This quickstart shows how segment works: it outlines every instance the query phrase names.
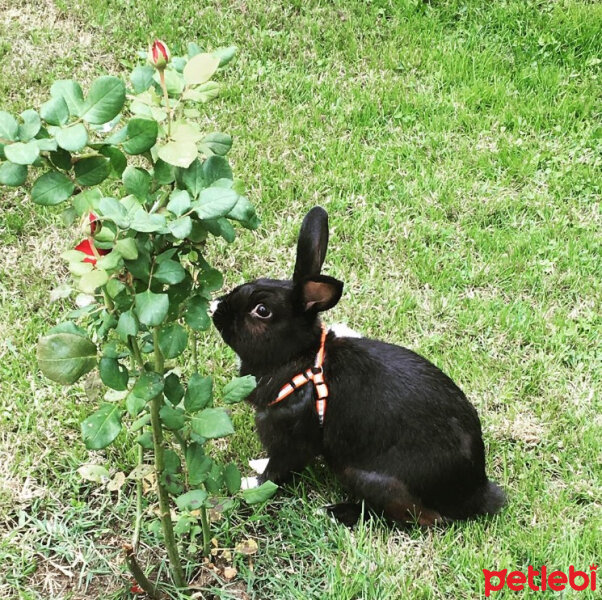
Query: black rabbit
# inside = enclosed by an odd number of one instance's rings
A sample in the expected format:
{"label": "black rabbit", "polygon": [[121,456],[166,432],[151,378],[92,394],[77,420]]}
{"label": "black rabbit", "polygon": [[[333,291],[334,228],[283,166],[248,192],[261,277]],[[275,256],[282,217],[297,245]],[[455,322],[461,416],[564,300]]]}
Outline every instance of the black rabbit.
{"label": "black rabbit", "polygon": [[[256,428],[270,459],[261,479],[283,482],[320,454],[352,493],[393,520],[404,522],[416,520],[423,525],[497,512],[506,500],[501,488],[487,479],[481,428],[477,412],[453,381],[427,360],[405,348],[370,339],[342,336],[322,328],[319,313],[334,307],[341,297],[344,283],[320,273],[328,243],[328,217],[325,210],[316,206],[305,216],[299,236],[293,280],[260,279],[240,286],[216,301],[213,319],[225,342],[232,347],[241,359],[241,374],[254,374],[258,385],[249,398],[256,411]],[[323,331],[325,335],[323,369],[317,363]]]}

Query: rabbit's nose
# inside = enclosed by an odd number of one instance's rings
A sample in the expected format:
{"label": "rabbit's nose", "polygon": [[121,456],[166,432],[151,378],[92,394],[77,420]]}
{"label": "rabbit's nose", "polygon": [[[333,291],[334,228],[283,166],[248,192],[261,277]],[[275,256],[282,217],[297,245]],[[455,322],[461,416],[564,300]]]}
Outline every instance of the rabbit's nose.
{"label": "rabbit's nose", "polygon": [[209,303],[209,307],[208,314],[212,317],[218,308],[219,304],[220,304],[220,300],[214,300]]}

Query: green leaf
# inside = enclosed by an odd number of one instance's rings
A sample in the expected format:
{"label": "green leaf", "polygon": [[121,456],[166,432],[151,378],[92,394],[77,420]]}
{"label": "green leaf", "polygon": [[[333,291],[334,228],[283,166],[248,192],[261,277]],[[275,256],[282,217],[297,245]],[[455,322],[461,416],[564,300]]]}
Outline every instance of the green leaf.
{"label": "green leaf", "polygon": [[107,282],[106,290],[110,297],[114,299],[126,289],[126,285],[117,279],[113,278]]}
{"label": "green leaf", "polygon": [[6,158],[14,164],[25,165],[29,165],[35,162],[39,155],[39,147],[35,141],[31,141],[26,143],[18,142],[5,146],[4,151]]}
{"label": "green leaf", "polygon": [[251,489],[243,490],[242,495],[247,504],[251,505],[266,501],[276,493],[278,486],[271,481],[267,481],[258,487]]}
{"label": "green leaf", "polygon": [[128,193],[133,195],[142,200],[146,200],[150,190],[151,180],[152,179],[150,173],[144,169],[139,167],[127,166],[123,172],[122,179],[125,188]]}
{"label": "green leaf", "polygon": [[151,400],[162,392],[164,387],[164,379],[157,373],[148,371],[143,373],[138,379],[134,385],[131,392],[133,394],[146,402]]}
{"label": "green leaf", "polygon": [[197,199],[202,189],[206,188],[206,184],[203,173],[203,167],[199,160],[195,159],[187,169],[181,171],[180,174],[182,182],[193,198]]}
{"label": "green leaf", "polygon": [[202,445],[194,442],[191,442],[187,448],[185,458],[188,472],[190,485],[197,485],[203,482],[213,465],[212,459],[205,454]]}
{"label": "green leaf", "polygon": [[184,412],[180,409],[175,408],[166,404],[160,409],[160,419],[166,429],[171,430],[179,430],[185,425],[185,417]]}
{"label": "green leaf", "polygon": [[199,278],[199,282],[203,287],[203,292],[210,292],[219,290],[223,285],[223,276],[219,270],[208,268],[203,270]]}
{"label": "green leaf", "polygon": [[172,141],[158,148],[158,156],[167,163],[177,167],[187,168],[194,160],[197,156],[198,153],[197,148],[194,142],[186,141]]}
{"label": "green leaf", "polygon": [[167,227],[169,231],[175,238],[180,239],[184,239],[189,236],[192,230],[192,226],[193,224],[192,220],[189,216],[185,216],[175,220],[168,222]]}
{"label": "green leaf", "polygon": [[207,300],[201,296],[197,295],[191,298],[187,301],[184,316],[186,323],[194,330],[203,331],[209,328],[211,321],[208,312],[209,305]]}
{"label": "green leaf", "polygon": [[122,144],[126,140],[127,134],[127,127],[123,127],[118,130],[114,131],[111,136],[110,136],[104,140],[104,143],[110,145],[115,145]]}
{"label": "green leaf", "polygon": [[144,408],[146,404],[146,401],[138,396],[131,391],[126,398],[126,408],[128,412],[132,417],[136,417]]}
{"label": "green leaf", "polygon": [[116,177],[121,178],[124,171],[127,165],[127,160],[124,154],[117,148],[113,146],[104,146],[98,151],[103,155],[107,157],[110,161],[111,167]]}
{"label": "green leaf", "polygon": [[191,206],[191,202],[189,194],[186,190],[175,190],[171,192],[169,198],[170,198],[166,208],[175,215],[180,216],[189,210]]}
{"label": "green leaf", "polygon": [[78,286],[81,291],[88,294],[93,294],[96,289],[105,285],[109,278],[107,272],[100,269],[96,269],[83,274],[78,282]]}
{"label": "green leaf", "polygon": [[174,373],[170,373],[165,379],[164,388],[164,394],[169,401],[174,405],[178,404],[184,396],[185,392],[184,388],[180,382],[179,376]]}
{"label": "green leaf", "polygon": [[72,80],[58,80],[52,84],[50,91],[53,98],[62,98],[65,102],[68,108],[69,113],[73,116],[80,116],[84,105],[84,99],[82,90],[79,84]]}
{"label": "green leaf", "polygon": [[219,66],[220,68],[226,65],[233,59],[236,54],[238,50],[236,46],[231,46],[227,47],[222,47],[218,48],[211,53],[215,56],[220,59]]}
{"label": "green leaf", "polygon": [[41,120],[39,114],[34,110],[28,109],[21,113],[21,117],[23,122],[19,127],[18,136],[21,141],[29,141],[37,135],[41,128]]}
{"label": "green leaf", "polygon": [[152,434],[149,430],[136,438],[136,442],[141,445],[144,449],[148,450],[152,450],[154,445],[153,444]]}
{"label": "green leaf", "polygon": [[86,128],[81,122],[77,124],[57,130],[55,137],[58,144],[61,148],[70,152],[79,152],[88,144],[88,134]]}
{"label": "green leaf", "polygon": [[54,166],[60,169],[67,171],[71,169],[72,165],[71,158],[71,154],[61,148],[57,148],[57,150],[50,153],[50,159]]}
{"label": "green leaf", "polygon": [[154,178],[158,183],[162,185],[166,185],[172,183],[175,179],[175,171],[173,166],[158,158],[154,166]]}
{"label": "green leaf", "polygon": [[[126,228],[130,225],[130,220],[128,216],[127,210],[123,204],[114,198],[108,197],[103,197],[98,204],[97,210],[100,215],[114,222],[119,228]],[[125,254],[121,253],[124,258],[129,259],[134,253],[133,251],[129,251],[127,257]],[[130,242],[126,242],[130,248],[132,243],[135,245],[135,241]],[[124,240],[120,240],[122,249],[124,246]],[[137,255],[137,248],[133,257],[134,259]]]}
{"label": "green leaf", "polygon": [[110,474],[108,470],[104,467],[100,465],[86,464],[77,469],[78,474],[82,477],[83,480],[90,481],[97,483],[102,483],[110,479]]}
{"label": "green leaf", "polygon": [[66,176],[56,171],[49,171],[38,178],[34,183],[32,187],[31,194],[32,201],[37,204],[44,205],[56,205],[61,203],[70,197],[74,191],[75,187],[71,180]]}
{"label": "green leaf", "polygon": [[[184,81],[182,75],[173,69],[168,68],[164,70],[165,82],[165,86],[169,96],[176,97],[180,95],[184,88]],[[156,72],[153,77],[156,82],[160,84],[160,78],[158,72]]]}
{"label": "green leaf", "polygon": [[210,187],[202,190],[199,197],[199,200],[193,203],[192,208],[202,220],[215,219],[227,215],[237,202],[239,197],[235,190],[215,187]]}
{"label": "green leaf", "polygon": [[93,188],[84,190],[74,197],[72,203],[78,215],[83,216],[95,211],[96,211],[98,204],[103,196],[102,192],[97,188]]}
{"label": "green leaf", "polygon": [[152,85],[155,69],[149,65],[135,67],[130,76],[130,80],[135,94],[139,94],[147,90]]}
{"label": "green leaf", "polygon": [[202,53],[194,56],[189,60],[183,72],[184,80],[187,85],[197,85],[207,82],[217,70],[220,64],[220,58],[219,58],[208,53]]}
{"label": "green leaf", "polygon": [[112,251],[107,254],[102,256],[97,262],[96,265],[97,269],[101,269],[108,272],[112,273],[121,270],[123,267],[123,261],[122,257],[117,251]]}
{"label": "green leaf", "polygon": [[150,423],[152,416],[148,413],[147,413],[132,423],[131,427],[131,431],[134,432],[139,430]]}
{"label": "green leaf", "polygon": [[70,333],[81,336],[86,337],[86,331],[76,325],[71,321],[66,321],[58,324],[49,330],[48,335],[58,333]]}
{"label": "green leaf", "polygon": [[230,418],[223,408],[206,408],[191,419],[191,426],[194,432],[205,438],[217,438],[226,436],[235,433]]}
{"label": "green leaf", "polygon": [[188,335],[185,329],[180,325],[176,323],[172,323],[161,328],[158,333],[159,347],[163,356],[167,359],[171,359],[180,355],[186,348],[188,341]]}
{"label": "green leaf", "polygon": [[213,220],[205,220],[204,224],[211,233],[216,236],[220,236],[224,238],[228,243],[232,243],[236,237],[236,233],[233,226],[231,224],[226,218],[221,218]]}
{"label": "green leaf", "polygon": [[122,391],[127,389],[128,377],[128,370],[125,366],[120,364],[116,359],[112,358],[102,357],[99,363],[99,370],[101,379],[104,384],[110,388],[115,390]]}
{"label": "green leaf", "polygon": [[83,186],[92,186],[97,185],[104,181],[109,174],[110,170],[110,162],[107,158],[99,156],[95,156],[81,159],[77,161],[74,166],[74,171],[76,182]]}
{"label": "green leaf", "polygon": [[38,363],[42,372],[47,378],[64,385],[75,383],[80,377],[91,370],[96,364],[97,349],[94,343],[85,337],[71,333],[57,333],[40,338],[37,348],[37,355]]}
{"label": "green leaf", "polygon": [[166,221],[164,216],[156,213],[150,214],[145,211],[141,206],[131,216],[130,228],[136,231],[150,233],[162,230],[166,225]]}
{"label": "green leaf", "polygon": [[32,140],[36,143],[40,152],[56,152],[58,148],[58,145],[55,139],[51,138],[43,138],[39,139]]}
{"label": "green leaf", "polygon": [[240,472],[234,463],[229,463],[224,470],[224,480],[229,493],[232,495],[236,494],[240,490],[241,484],[241,476]]}
{"label": "green leaf", "polygon": [[193,490],[181,495],[175,499],[176,504],[181,511],[191,511],[198,510],[203,507],[204,503],[208,497],[207,491],[196,489],[198,490]]}
{"label": "green leaf", "polygon": [[87,122],[94,124],[103,124],[109,122],[121,111],[125,101],[125,85],[119,78],[112,76],[102,76],[95,80],[91,87],[82,109],[81,117]]}
{"label": "green leaf", "polygon": [[160,282],[172,285],[183,281],[186,275],[186,271],[179,262],[172,260],[167,260],[160,263],[153,273],[153,278]]}
{"label": "green leaf", "polygon": [[60,126],[65,124],[69,118],[69,110],[65,100],[61,97],[53,97],[42,105],[40,108],[40,114],[42,119],[51,125]]}
{"label": "green leaf", "polygon": [[211,377],[203,377],[197,373],[195,373],[190,377],[184,400],[185,409],[190,413],[198,412],[200,410],[206,407],[212,399],[213,393],[213,382]]}
{"label": "green leaf", "polygon": [[189,59],[196,55],[201,53],[201,50],[197,43],[193,42],[189,42],[187,46],[187,54]]}
{"label": "green leaf", "polygon": [[228,218],[239,221],[243,226],[249,229],[257,229],[260,223],[260,221],[256,214],[255,209],[249,200],[243,196],[239,196],[238,200],[235,206],[228,214]]}
{"label": "green leaf", "polygon": [[227,134],[217,132],[213,133],[210,133],[201,140],[201,148],[205,153],[209,155],[213,154],[223,156],[231,149],[232,143],[232,138]]}
{"label": "green leaf", "polygon": [[210,81],[195,88],[186,90],[183,95],[183,100],[193,100],[191,101],[206,103],[218,97],[221,90],[221,84]]}
{"label": "green leaf", "polygon": [[222,156],[218,156],[214,155],[207,158],[203,164],[203,177],[206,183],[206,186],[209,186],[220,179],[227,179],[232,180],[233,176],[231,168],[226,158]]}
{"label": "green leaf", "polygon": [[141,154],[149,150],[153,147],[156,141],[158,132],[158,123],[154,120],[139,118],[131,118],[127,125],[127,136],[126,140],[123,144],[123,149],[129,154],[134,155]]}
{"label": "green leaf", "polygon": [[196,124],[186,121],[178,121],[173,123],[170,137],[177,142],[191,142],[195,143],[201,140],[203,136]]}
{"label": "green leaf", "polygon": [[20,165],[9,162],[5,162],[0,165],[0,185],[16,187],[23,185],[27,178],[28,170],[26,165]]}
{"label": "green leaf", "polygon": [[131,310],[121,313],[116,329],[116,331],[122,341],[127,342],[128,336],[135,336],[138,332],[139,329],[136,317]]}
{"label": "green leaf", "polygon": [[256,381],[254,375],[248,375],[235,378],[224,387],[224,403],[231,404],[239,402],[245,399],[256,387]]}
{"label": "green leaf", "polygon": [[105,448],[115,440],[121,429],[121,412],[119,408],[116,404],[104,403],[96,412],[82,422],[81,426],[82,436],[87,449],[94,450],[99,450]]}
{"label": "green leaf", "polygon": [[166,449],[164,453],[164,471],[171,474],[175,474],[181,471],[181,463],[180,459],[178,455],[174,450]]}
{"label": "green leaf", "polygon": [[138,255],[138,249],[135,240],[132,238],[125,238],[117,241],[115,245],[115,249],[122,255],[124,259],[129,260],[135,260]]}
{"label": "green leaf", "polygon": [[167,294],[157,294],[150,291],[146,291],[135,295],[135,311],[140,321],[144,324],[150,326],[156,326],[161,324],[167,315],[169,308],[169,299]]}
{"label": "green leaf", "polygon": [[0,138],[11,141],[15,141],[19,139],[18,136],[19,126],[15,118],[9,113],[4,111],[0,111]]}

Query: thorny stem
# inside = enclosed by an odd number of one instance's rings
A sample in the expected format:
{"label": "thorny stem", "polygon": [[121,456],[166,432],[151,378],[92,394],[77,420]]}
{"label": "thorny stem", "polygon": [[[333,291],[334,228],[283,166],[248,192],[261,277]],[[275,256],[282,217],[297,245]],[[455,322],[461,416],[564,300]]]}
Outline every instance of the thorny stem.
{"label": "thorny stem", "polygon": [[123,547],[125,554],[126,562],[129,569],[136,581],[151,599],[156,600],[161,600],[162,596],[157,590],[156,586],[148,579],[137,562],[135,555],[135,551],[133,547],[126,544]]}
{"label": "thorny stem", "polygon": [[[137,551],[140,535],[142,516],[142,507],[143,485],[142,478],[138,478],[136,485],[136,514],[134,531],[132,539],[132,544],[134,551]],[[138,466],[143,463],[144,453],[144,448],[139,443],[138,452],[138,458],[137,462]]]}
{"label": "thorny stem", "polygon": [[166,86],[165,79],[164,68],[159,70],[160,81],[163,92],[167,115],[167,132],[169,138],[171,134],[171,115],[169,103],[169,98]]}
{"label": "thorny stem", "polygon": [[[151,401],[151,421],[153,437],[156,480],[161,520],[166,548],[171,566],[172,575],[175,585],[184,591],[186,586],[184,575],[174,535],[173,526],[171,515],[169,497],[163,482],[163,476],[165,465],[163,442],[163,432],[160,420],[160,413],[163,397],[162,393],[154,397]],[[158,330],[156,326],[153,330],[153,335],[155,362],[155,371],[162,376],[164,372],[164,358],[159,347],[158,338]]]}
{"label": "thorny stem", "polygon": [[145,370],[144,361],[140,350],[136,340],[134,336],[128,336],[128,344],[131,351],[134,359],[139,366],[142,372]]}
{"label": "thorny stem", "polygon": [[194,372],[198,373],[198,347],[197,349],[198,340],[196,332],[193,331],[191,338],[192,348],[192,355],[194,370]]}
{"label": "thorny stem", "polygon": [[206,507],[202,506],[200,510],[203,538],[203,556],[208,557],[210,553],[210,538],[211,540],[210,525]]}
{"label": "thorny stem", "polygon": [[105,304],[106,307],[109,312],[112,312],[114,308],[114,304],[107,291],[106,288],[103,288],[103,292]]}

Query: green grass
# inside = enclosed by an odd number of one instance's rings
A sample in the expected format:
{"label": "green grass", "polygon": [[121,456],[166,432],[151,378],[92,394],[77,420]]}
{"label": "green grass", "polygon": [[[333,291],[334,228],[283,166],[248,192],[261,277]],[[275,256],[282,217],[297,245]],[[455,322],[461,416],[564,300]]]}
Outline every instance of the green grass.
{"label": "green grass", "polygon": [[[211,106],[206,128],[224,130],[236,136],[231,161],[264,219],[260,231],[242,233],[231,249],[216,245],[211,259],[227,273],[227,288],[256,276],[286,277],[291,273],[296,233],[305,210],[320,202],[331,216],[331,244],[325,271],[347,282],[343,300],[327,319],[417,350],[451,374],[480,411],[488,453],[488,472],[508,490],[509,506],[496,517],[429,531],[393,529],[374,519],[351,531],[330,521],[319,508],[345,494],[319,464],[253,517],[243,510],[215,524],[217,537],[226,549],[251,536],[260,546],[253,558],[234,555],[238,575],[229,585],[207,577],[197,580],[205,597],[350,600],[478,598],[484,594],[482,569],[526,569],[527,565],[585,569],[600,560],[601,495],[600,489],[602,357],[601,114],[602,4],[582,0],[361,1],[141,2],[0,0],[0,108],[16,112],[43,102],[55,77],[72,77],[85,82],[104,71],[122,72],[153,34],[162,37],[176,52],[193,39],[208,47],[237,43],[241,56],[225,74],[229,92]],[[42,379],[35,362],[35,342],[69,307],[70,299],[49,303],[49,291],[69,279],[59,255],[68,242],[55,212],[39,213],[17,192],[0,198],[0,598],[128,598],[120,549],[133,517],[127,486],[121,496],[81,482],[75,470],[89,458],[79,436],[79,423],[96,404],[95,387],[62,389]],[[240,406],[234,417],[239,430],[224,450],[242,466],[260,453],[249,409]],[[212,332],[203,342],[202,355],[220,382],[234,373],[234,356]],[[135,462],[125,439],[115,447],[91,458],[127,473]],[[149,530],[144,537],[144,559],[160,560],[160,540]],[[565,597],[593,598],[591,591]],[[506,589],[493,597],[517,597]]]}

